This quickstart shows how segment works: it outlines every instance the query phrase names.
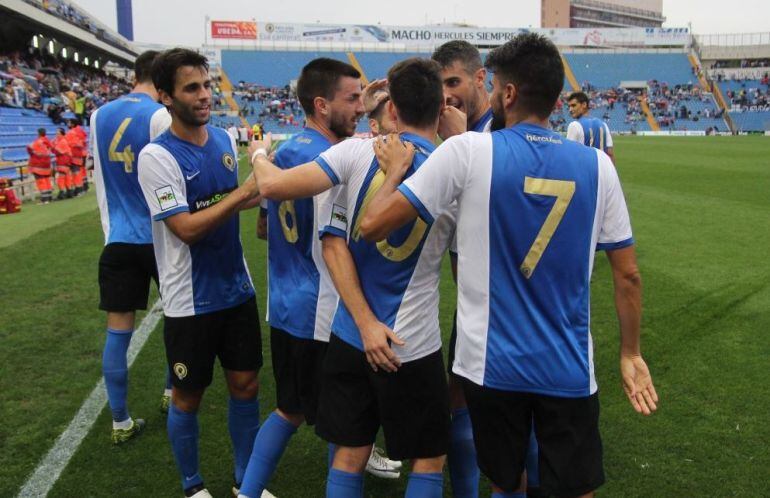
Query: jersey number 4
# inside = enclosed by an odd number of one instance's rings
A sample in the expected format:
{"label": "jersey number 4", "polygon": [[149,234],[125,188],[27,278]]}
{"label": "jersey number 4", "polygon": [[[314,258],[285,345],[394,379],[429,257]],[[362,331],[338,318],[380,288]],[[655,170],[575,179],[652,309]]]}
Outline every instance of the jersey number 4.
{"label": "jersey number 4", "polygon": [[121,123],[111,141],[108,151],[110,161],[117,162],[123,162],[125,173],[132,173],[134,169],[133,164],[135,160],[135,156],[131,148],[130,144],[125,146],[120,153],[117,149],[125,131],[131,122],[133,118],[125,118]]}
{"label": "jersey number 4", "polygon": [[556,201],[541,227],[520,268],[521,273],[528,279],[532,276],[553,235],[565,214],[575,192],[576,185],[574,181],[559,180],[525,177],[524,192],[528,194],[543,195],[556,197]]}

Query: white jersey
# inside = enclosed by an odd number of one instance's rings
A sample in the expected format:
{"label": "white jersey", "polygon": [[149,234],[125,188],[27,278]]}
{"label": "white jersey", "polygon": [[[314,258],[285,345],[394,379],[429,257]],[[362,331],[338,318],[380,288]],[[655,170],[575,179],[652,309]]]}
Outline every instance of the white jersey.
{"label": "white jersey", "polygon": [[[378,320],[394,330],[406,343],[404,347],[392,346],[403,363],[419,359],[440,350],[441,340],[438,316],[440,267],[442,258],[453,235],[455,220],[453,212],[447,211],[430,226],[421,220],[417,220],[394,232],[386,240],[375,243],[366,242],[360,235],[359,226],[369,202],[382,184],[384,176],[373,153],[373,139],[359,139],[353,138],[336,145],[321,154],[316,160],[335,185],[345,185],[335,196],[330,196],[320,209],[321,232],[348,238],[348,246],[353,257],[366,300]],[[350,345],[363,350],[360,332],[341,300],[332,324],[332,332]],[[416,154],[407,176],[418,170],[435,147],[430,141],[415,135],[404,133],[400,139],[414,143]]]}
{"label": "white jersey", "polygon": [[595,251],[618,249],[633,245],[630,221],[618,176],[607,154],[566,140],[550,130],[529,124],[521,124],[491,133],[467,133],[446,140],[414,175],[398,187],[428,224],[457,202],[458,288],[457,346],[453,372],[477,384],[500,390],[530,392],[559,397],[586,397],[596,392],[590,324],[590,279]]}

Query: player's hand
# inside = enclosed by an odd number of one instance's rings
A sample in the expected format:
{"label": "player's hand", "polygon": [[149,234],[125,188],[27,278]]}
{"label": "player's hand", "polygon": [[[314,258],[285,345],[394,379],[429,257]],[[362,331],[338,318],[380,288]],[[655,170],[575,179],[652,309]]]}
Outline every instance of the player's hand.
{"label": "player's hand", "polygon": [[270,151],[272,144],[272,137],[271,133],[267,133],[262,140],[252,140],[248,147],[248,154],[250,161],[253,156],[254,152],[260,149],[265,149],[266,153]]}
{"label": "player's hand", "polygon": [[387,87],[388,83],[387,79],[377,79],[379,80],[374,80],[364,87],[362,94],[362,100],[365,111],[368,114],[372,112],[382,100],[388,96]]}
{"label": "player's hand", "polygon": [[447,105],[443,109],[440,115],[439,122],[438,133],[442,140],[446,140],[453,136],[461,134],[467,131],[467,115],[455,107]]}
{"label": "player's hand", "polygon": [[636,411],[645,415],[649,415],[657,409],[658,396],[655,390],[649,370],[641,355],[625,355],[621,354],[620,361],[620,366],[623,388],[631,404]]}
{"label": "player's hand", "polygon": [[367,361],[375,372],[382,369],[388,372],[395,372],[401,366],[401,361],[391,348],[389,342],[401,346],[405,344],[396,334],[393,330],[378,321],[373,322],[360,328],[361,336]]}
{"label": "player's hand", "polygon": [[412,163],[415,151],[413,143],[408,142],[403,144],[397,134],[394,133],[387,136],[387,140],[383,140],[381,136],[376,138],[373,144],[373,148],[381,169],[389,176],[397,178],[401,180]]}

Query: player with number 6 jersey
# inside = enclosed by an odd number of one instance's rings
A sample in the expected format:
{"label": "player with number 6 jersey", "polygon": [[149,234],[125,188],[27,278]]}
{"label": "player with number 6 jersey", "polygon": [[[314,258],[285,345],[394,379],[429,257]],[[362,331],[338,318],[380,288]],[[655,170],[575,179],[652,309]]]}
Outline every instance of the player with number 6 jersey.
{"label": "player with number 6 jersey", "polygon": [[[97,199],[106,243],[99,262],[100,309],[107,311],[107,337],[103,354],[103,371],[113,418],[112,441],[117,444],[129,439],[140,432],[144,421],[130,419],[126,405],[128,376],[126,354],[134,328],[135,310],[147,308],[150,280],[159,281],[153,251],[150,214],[139,184],[136,166],[139,153],[144,146],[167,129],[171,122],[171,117],[164,107],[156,102],[158,94],[151,80],[150,68],[158,52],[148,51],[138,57],[135,64],[135,86],[132,92],[103,106],[92,114],[90,122],[90,144],[94,165],[94,175]],[[167,405],[170,388],[168,380],[160,406]]]}

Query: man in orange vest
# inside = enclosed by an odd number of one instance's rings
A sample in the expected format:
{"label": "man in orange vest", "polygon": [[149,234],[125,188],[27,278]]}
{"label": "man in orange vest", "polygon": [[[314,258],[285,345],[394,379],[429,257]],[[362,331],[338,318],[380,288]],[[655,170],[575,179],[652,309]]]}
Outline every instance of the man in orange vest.
{"label": "man in orange vest", "polygon": [[53,147],[53,151],[56,157],[56,181],[59,191],[57,196],[57,200],[73,197],[74,191],[74,181],[70,166],[72,158],[72,152],[65,136],[65,132],[63,128],[58,128],[56,136],[52,142]]}
{"label": "man in orange vest", "polygon": [[0,215],[5,214],[18,213],[21,209],[21,201],[16,196],[15,192],[10,187],[8,179],[4,178],[0,178]]}
{"label": "man in orange vest", "polygon": [[52,198],[52,190],[51,177],[52,173],[51,164],[52,145],[50,141],[46,136],[46,130],[43,128],[38,128],[38,138],[26,147],[30,157],[29,162],[29,169],[35,178],[37,188],[40,194],[40,203],[45,204],[51,203]]}
{"label": "man in orange vest", "polygon": [[84,178],[86,177],[85,170],[85,158],[87,154],[87,136],[81,127],[79,119],[75,118],[71,118],[68,122],[69,130],[65,136],[71,148],[71,164],[70,166],[74,180],[75,190],[74,195],[80,195],[85,193],[85,185]]}

